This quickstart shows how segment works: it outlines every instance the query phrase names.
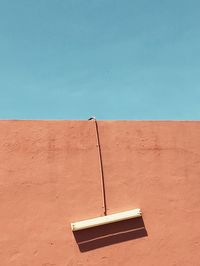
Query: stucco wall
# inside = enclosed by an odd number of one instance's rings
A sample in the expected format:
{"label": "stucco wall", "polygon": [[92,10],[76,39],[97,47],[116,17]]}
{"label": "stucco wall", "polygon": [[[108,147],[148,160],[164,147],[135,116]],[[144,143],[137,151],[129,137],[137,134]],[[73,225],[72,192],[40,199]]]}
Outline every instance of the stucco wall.
{"label": "stucco wall", "polygon": [[[108,214],[140,207],[143,212],[143,221],[133,221],[133,225],[137,230],[143,223],[146,234],[133,234],[121,232],[120,227],[102,228],[103,239],[99,246],[96,231],[91,231],[86,234],[86,243],[88,234],[95,244],[82,249],[76,242],[85,236],[74,236],[71,231],[70,222],[101,216],[103,212],[102,207],[101,188],[98,157],[96,143],[94,121],[0,121],[0,266],[67,266],[84,265],[88,266],[119,265],[144,265],[151,266],[164,265],[168,266],[173,265],[199,265],[200,240],[200,122],[184,121],[99,121],[99,129],[104,167]],[[113,234],[124,233],[117,239],[112,238]]]}

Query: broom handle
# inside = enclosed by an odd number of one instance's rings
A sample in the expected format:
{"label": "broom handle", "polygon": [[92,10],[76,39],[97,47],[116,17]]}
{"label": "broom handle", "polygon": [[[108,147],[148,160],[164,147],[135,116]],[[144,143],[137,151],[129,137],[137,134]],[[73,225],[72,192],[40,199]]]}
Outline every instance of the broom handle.
{"label": "broom handle", "polygon": [[107,213],[107,207],[106,198],[105,187],[104,174],[103,167],[102,156],[100,142],[98,126],[97,121],[95,117],[89,120],[94,120],[96,132],[96,137],[98,152],[99,162],[100,170],[101,182],[102,198],[102,203],[103,207],[102,207],[104,210],[104,214],[106,217]]}

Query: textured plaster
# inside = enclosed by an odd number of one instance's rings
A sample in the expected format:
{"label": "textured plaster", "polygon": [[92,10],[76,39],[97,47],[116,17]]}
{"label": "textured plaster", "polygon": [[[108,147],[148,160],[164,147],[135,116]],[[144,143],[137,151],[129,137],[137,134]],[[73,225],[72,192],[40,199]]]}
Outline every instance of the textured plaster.
{"label": "textured plaster", "polygon": [[[93,121],[0,121],[0,266],[85,266],[124,265],[148,266],[167,265],[199,266],[200,239],[200,122],[190,121],[98,121],[104,169],[108,214],[140,207],[143,212],[143,221],[147,234],[142,237],[127,237],[117,243],[109,243],[104,241],[101,247],[95,248],[91,246],[88,251],[80,249],[76,237],[71,233],[70,222],[101,216],[103,212],[102,206],[100,177],[94,125]],[[105,236],[117,231],[122,227],[102,228]],[[92,231],[85,235],[95,235],[97,231]],[[136,226],[142,223],[136,221],[134,226]]]}

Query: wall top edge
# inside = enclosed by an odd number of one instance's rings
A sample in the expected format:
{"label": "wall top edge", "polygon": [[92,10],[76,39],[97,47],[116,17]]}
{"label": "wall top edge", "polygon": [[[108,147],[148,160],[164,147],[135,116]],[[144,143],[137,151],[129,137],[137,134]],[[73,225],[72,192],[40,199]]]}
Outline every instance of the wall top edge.
{"label": "wall top edge", "polygon": [[[78,120],[66,119],[67,120],[61,119],[56,120],[52,119],[17,119],[0,119],[0,123],[3,122],[60,122],[58,123],[63,122],[92,122],[87,120],[89,119],[84,120],[82,119]],[[114,122],[149,122],[169,122],[200,122],[200,120],[132,120],[128,119],[120,120],[104,120],[100,119],[99,121],[97,118],[97,121],[102,122],[107,122],[105,123]]]}

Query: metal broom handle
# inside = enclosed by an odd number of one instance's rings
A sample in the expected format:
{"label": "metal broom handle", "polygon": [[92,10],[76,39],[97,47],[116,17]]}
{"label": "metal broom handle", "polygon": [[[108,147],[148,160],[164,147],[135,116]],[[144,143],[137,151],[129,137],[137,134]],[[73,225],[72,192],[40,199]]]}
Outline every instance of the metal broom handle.
{"label": "metal broom handle", "polygon": [[96,145],[98,149],[99,164],[100,168],[101,185],[102,195],[102,203],[103,207],[102,207],[104,210],[104,214],[106,217],[107,213],[107,208],[106,197],[105,188],[104,173],[103,168],[102,155],[100,143],[99,133],[97,121],[95,117],[92,117],[87,120],[93,120],[95,124],[96,138],[97,143]]}

